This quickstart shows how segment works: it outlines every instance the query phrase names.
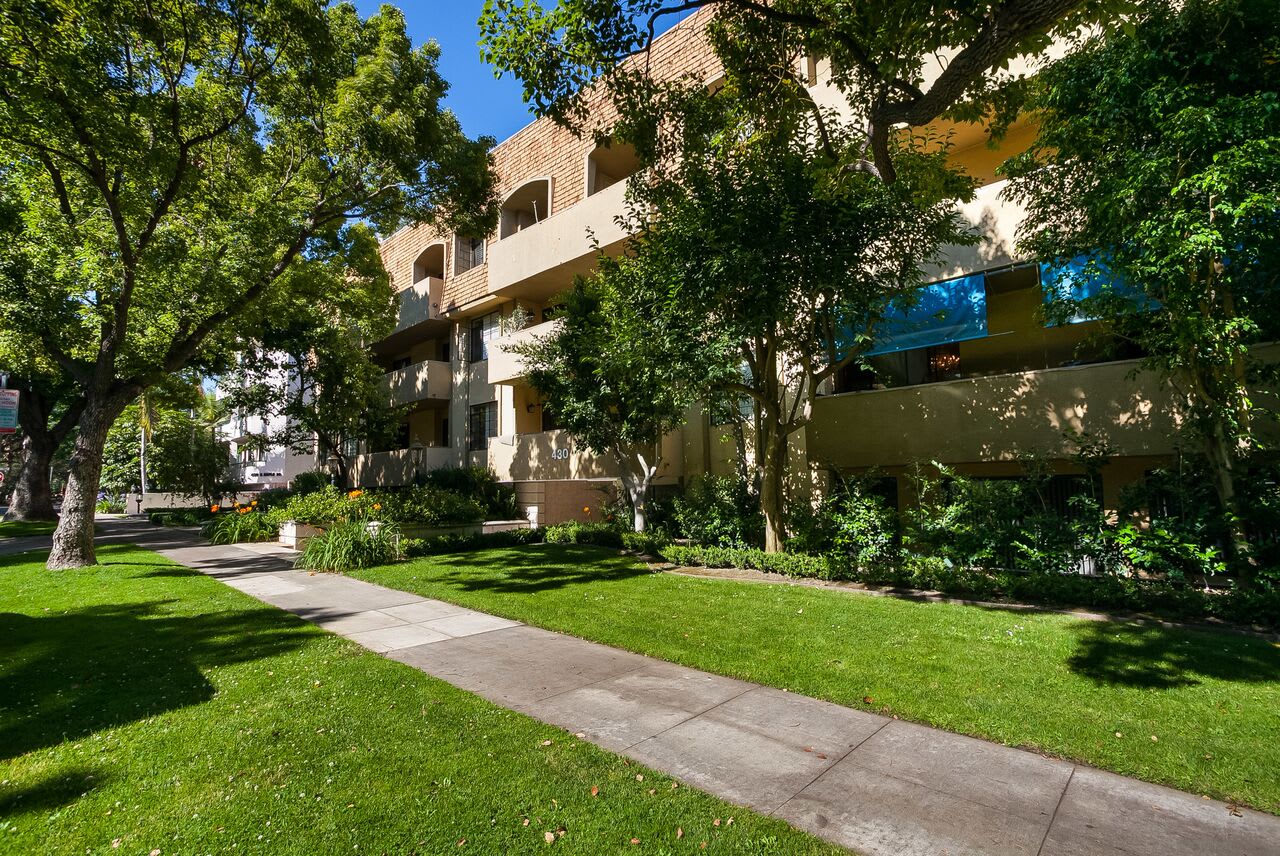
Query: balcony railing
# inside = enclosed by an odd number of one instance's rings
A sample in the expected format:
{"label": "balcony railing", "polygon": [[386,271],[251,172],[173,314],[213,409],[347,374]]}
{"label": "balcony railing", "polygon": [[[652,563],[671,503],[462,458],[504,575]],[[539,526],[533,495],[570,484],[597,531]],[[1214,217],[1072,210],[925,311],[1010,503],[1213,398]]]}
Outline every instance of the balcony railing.
{"label": "balcony railing", "polygon": [[488,348],[488,383],[493,384],[508,384],[524,376],[523,358],[509,349],[516,345],[526,343],[534,339],[551,333],[559,322],[553,320],[534,325],[491,341]]}
{"label": "balcony railing", "polygon": [[448,400],[451,394],[452,376],[450,364],[442,361],[426,360],[386,374],[384,378],[392,407],[410,404],[425,400]]}
{"label": "balcony railing", "polygon": [[1113,362],[1015,373],[820,397],[815,403],[807,440],[810,458],[825,465],[851,468],[903,465],[918,461],[961,463],[1015,459],[1019,454],[1038,453],[1059,457],[1072,452],[1065,435],[1069,431],[1086,432],[1106,442],[1119,454],[1129,456],[1169,454],[1172,450],[1170,438],[1180,420],[1169,392],[1150,374],[1133,375],[1136,361]]}
{"label": "balcony railing", "polygon": [[358,455],[351,460],[350,477],[353,486],[370,487],[408,484],[413,482],[416,475],[437,469],[461,466],[463,457],[459,449],[448,447],[425,447],[418,449],[405,449]]}
{"label": "balcony railing", "polygon": [[620,181],[536,224],[489,245],[489,293],[496,293],[546,272],[568,265],[571,273],[589,268],[596,252],[593,241],[606,250],[628,237],[629,233],[616,223],[615,218],[624,212],[626,181]]}
{"label": "balcony railing", "polygon": [[436,277],[426,277],[400,292],[398,296],[399,300],[397,323],[392,335],[403,332],[427,321],[441,320],[440,309],[444,286],[444,280]]}

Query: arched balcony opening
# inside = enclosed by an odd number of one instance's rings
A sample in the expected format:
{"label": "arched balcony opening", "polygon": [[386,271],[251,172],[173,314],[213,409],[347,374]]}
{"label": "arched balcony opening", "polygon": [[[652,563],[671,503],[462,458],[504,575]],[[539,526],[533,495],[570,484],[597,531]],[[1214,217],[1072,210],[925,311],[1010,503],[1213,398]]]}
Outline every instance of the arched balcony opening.
{"label": "arched balcony opening", "polygon": [[429,278],[435,278],[443,280],[445,276],[445,262],[446,256],[444,243],[440,242],[427,247],[416,259],[413,266],[413,280],[415,284]]}
{"label": "arched balcony opening", "polygon": [[551,213],[551,179],[545,177],[528,181],[509,194],[501,205],[500,216],[499,239],[504,239],[547,218]]}

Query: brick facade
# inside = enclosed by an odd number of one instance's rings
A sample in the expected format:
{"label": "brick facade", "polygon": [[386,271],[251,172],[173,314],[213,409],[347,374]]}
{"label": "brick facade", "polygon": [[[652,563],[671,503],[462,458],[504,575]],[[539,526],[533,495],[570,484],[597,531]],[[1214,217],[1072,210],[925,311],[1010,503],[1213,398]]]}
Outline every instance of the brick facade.
{"label": "brick facade", "polygon": [[[587,127],[580,136],[548,119],[537,119],[491,150],[498,181],[498,198],[502,199],[531,179],[549,177],[552,185],[551,216],[582,201],[586,195],[586,159],[595,147],[592,133],[610,128],[616,120],[616,112],[604,92],[597,90],[590,95]],[[453,236],[430,226],[405,228],[386,238],[382,245],[382,259],[397,291],[413,284],[413,264],[422,251],[438,240],[446,243],[446,276],[442,308],[445,314],[461,320],[476,303],[487,295],[488,281],[484,264],[456,276]],[[700,10],[655,40],[647,58],[657,77],[665,81],[685,77],[704,82],[718,74],[718,65],[704,32],[714,10]],[[632,61],[645,61],[645,56],[637,56]],[[489,235],[490,245],[497,235]]]}

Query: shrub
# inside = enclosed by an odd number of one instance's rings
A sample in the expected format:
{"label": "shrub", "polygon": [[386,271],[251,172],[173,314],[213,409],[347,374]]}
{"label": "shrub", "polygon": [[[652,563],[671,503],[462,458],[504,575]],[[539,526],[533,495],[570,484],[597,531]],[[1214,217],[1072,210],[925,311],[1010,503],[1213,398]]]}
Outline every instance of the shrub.
{"label": "shrub", "polygon": [[203,507],[174,509],[158,508],[147,508],[146,513],[150,522],[157,525],[176,526],[187,526],[200,525],[212,519],[215,515],[209,508]]}
{"label": "shrub", "polygon": [[732,477],[700,476],[691,480],[685,494],[673,501],[672,515],[681,533],[686,537],[700,544],[733,547],[755,547],[763,544],[764,522],[756,499],[739,479]]}
{"label": "shrub", "polygon": [[856,581],[873,585],[899,586],[982,599],[1001,599],[1060,607],[1081,607],[1117,613],[1149,613],[1177,620],[1211,619],[1275,629],[1280,627],[1280,589],[1265,585],[1252,590],[1209,591],[1175,583],[1109,575],[1094,576],[1066,573],[995,571],[956,564],[942,557],[910,555],[898,566],[873,566],[864,572],[836,558],[782,553],[771,554],[752,549],[670,545],[661,550],[661,556],[676,565],[762,570],[797,577]]}
{"label": "shrub", "polygon": [[545,527],[543,531],[544,541],[549,544],[590,544],[618,548],[623,546],[622,533],[614,526],[603,523],[582,523],[575,521],[568,522]]}
{"label": "shrub", "polygon": [[539,543],[543,540],[543,531],[527,528],[490,533],[456,534],[448,534],[425,539],[413,539],[405,540],[402,545],[404,554],[409,557],[414,557],[495,548],[520,546],[528,544]]}
{"label": "shrub", "polygon": [[217,515],[204,526],[202,533],[211,543],[217,545],[275,540],[279,533],[279,523],[266,514],[255,511],[235,511]]}
{"label": "shrub", "polygon": [[842,578],[845,574],[839,562],[830,557],[788,553],[767,553],[760,549],[710,546],[702,545],[685,546],[672,544],[659,549],[659,555],[673,564],[681,566],[697,566],[715,568],[733,568],[752,569],[798,577],[829,579]]}
{"label": "shrub", "polygon": [[394,524],[384,524],[371,531],[367,523],[360,521],[346,521],[334,525],[308,541],[295,563],[299,567],[309,570],[343,572],[390,563],[400,558],[399,533]]}
{"label": "shrub", "polygon": [[623,548],[630,551],[642,554],[656,556],[660,555],[660,550],[670,544],[672,540],[667,531],[660,529],[654,529],[639,533],[632,531],[622,531],[620,535]]}
{"label": "shrub", "polygon": [[361,513],[363,506],[355,501],[360,497],[359,492],[352,491],[355,497],[330,485],[325,485],[322,489],[294,495],[281,507],[286,519],[313,525],[319,525],[349,521]]}
{"label": "shrub", "polygon": [[523,518],[517,504],[516,492],[513,486],[499,482],[495,473],[484,467],[464,467],[460,468],[445,468],[429,471],[420,477],[421,486],[434,487],[477,499],[483,506],[482,519],[499,520],[510,520]]}
{"label": "shrub", "polygon": [[296,494],[307,494],[317,492],[332,486],[332,475],[322,470],[312,470],[300,474],[294,477],[290,484],[290,489]]}
{"label": "shrub", "polygon": [[107,514],[121,514],[125,513],[125,501],[108,498],[103,498],[98,501],[95,506],[96,512]]}
{"label": "shrub", "polygon": [[486,519],[486,504],[480,497],[429,485],[423,485],[395,491],[370,492],[359,497],[357,505],[368,517],[405,524],[440,525],[472,523]]}
{"label": "shrub", "polygon": [[285,505],[294,496],[295,491],[285,488],[271,488],[259,492],[255,498],[261,511]]}
{"label": "shrub", "polygon": [[870,492],[863,484],[856,482],[849,485],[847,489],[824,504],[831,534],[832,551],[850,559],[859,569],[884,564],[895,564],[899,558],[897,545],[899,534],[896,510],[889,507],[885,499]]}

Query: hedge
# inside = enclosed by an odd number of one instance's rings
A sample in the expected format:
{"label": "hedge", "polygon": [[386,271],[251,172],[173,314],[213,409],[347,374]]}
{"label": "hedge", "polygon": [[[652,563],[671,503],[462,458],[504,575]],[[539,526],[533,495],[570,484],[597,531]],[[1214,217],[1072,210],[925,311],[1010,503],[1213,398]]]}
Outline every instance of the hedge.
{"label": "hedge", "polygon": [[1272,587],[1207,591],[1194,586],[1108,575],[1094,576],[1054,573],[1024,573],[957,566],[941,559],[912,556],[899,566],[887,566],[861,571],[837,558],[734,548],[669,545],[659,551],[663,558],[678,566],[755,569],[800,578],[852,581],[866,584],[938,591],[961,596],[1064,607],[1082,607],[1119,613],[1145,613],[1176,620],[1200,620],[1209,619],[1280,630],[1280,591]]}

